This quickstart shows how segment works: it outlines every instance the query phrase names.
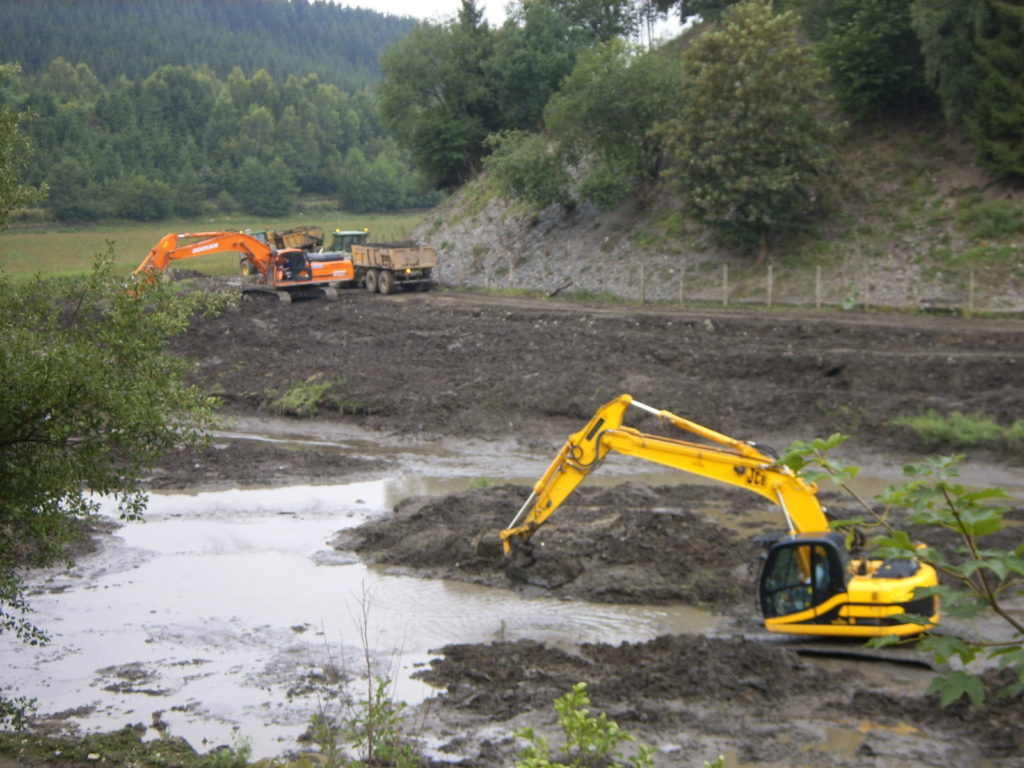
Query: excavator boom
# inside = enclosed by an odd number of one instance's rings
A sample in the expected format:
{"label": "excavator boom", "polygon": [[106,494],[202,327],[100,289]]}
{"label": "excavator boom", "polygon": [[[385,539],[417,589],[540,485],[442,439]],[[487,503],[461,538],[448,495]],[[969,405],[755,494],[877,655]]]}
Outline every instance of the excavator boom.
{"label": "excavator boom", "polygon": [[[622,395],[600,408],[582,430],[571,435],[535,486],[531,495],[501,536],[506,554],[511,551],[514,540],[526,541],[564,501],[585,478],[600,465],[610,451],[643,458],[673,468],[736,486],[761,495],[781,507],[791,533],[828,530],[827,520],[816,495],[816,486],[805,483],[790,470],[752,444],[728,437],[667,411],[655,409],[638,402],[628,395]],[[707,444],[643,433],[623,425],[625,412],[631,406],[646,411],[686,432],[712,442]]]}
{"label": "excavator boom", "polygon": [[202,232],[198,233],[167,234],[152,248],[133,273],[138,274],[149,271],[161,271],[167,268],[172,261],[223,252],[235,252],[244,254],[252,260],[255,265],[267,268],[273,253],[271,248],[255,238],[240,232]]}

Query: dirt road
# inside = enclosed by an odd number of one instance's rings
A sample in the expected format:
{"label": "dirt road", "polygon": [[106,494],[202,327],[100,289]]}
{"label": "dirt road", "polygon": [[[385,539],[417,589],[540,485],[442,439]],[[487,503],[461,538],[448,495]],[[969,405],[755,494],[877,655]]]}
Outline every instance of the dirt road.
{"label": "dirt road", "polygon": [[[1024,358],[1024,327],[1019,320],[854,314],[776,313],[569,303],[438,292],[381,297],[343,290],[338,302],[245,303],[217,319],[203,321],[175,343],[175,351],[197,358],[196,380],[225,400],[225,413],[248,416],[288,410],[283,393],[326,382],[316,419],[347,421],[378,430],[389,440],[430,441],[432,435],[519,442],[547,456],[602,403],[623,392],[734,436],[778,444],[839,431],[854,435],[856,448],[877,461],[895,464],[921,447],[889,421],[926,410],[982,412],[1007,423],[1024,416],[1024,392],[1018,381]],[[658,750],[658,765],[698,765],[723,753],[731,765],[788,766],[1024,766],[1024,710],[1017,699],[972,710],[960,704],[944,710],[923,692],[928,677],[921,669],[853,660],[822,661],[758,638],[747,567],[756,554],[751,539],[764,525],[746,519],[746,501],[728,491],[663,489],[634,485],[579,496],[573,525],[551,532],[563,568],[529,584],[511,584],[469,540],[470,533],[502,526],[527,489],[503,486],[448,497],[403,501],[392,518],[341,537],[334,544],[376,561],[420,573],[542,591],[571,599],[709,604],[733,616],[734,637],[666,637],[639,645],[550,648],[527,642],[451,647],[423,675],[444,690],[420,720],[453,761],[485,768],[510,765],[517,747],[512,732],[526,723],[550,732],[555,721],[550,702],[577,681],[588,681],[594,705]],[[232,446],[170,459],[151,480],[159,487],[187,484],[202,476],[226,482],[268,481],[255,467],[276,467],[270,481],[334,479],[360,472],[360,465],[269,446]],[[714,523],[710,508],[731,513],[731,524]],[[638,419],[635,426],[652,430],[654,419]]]}

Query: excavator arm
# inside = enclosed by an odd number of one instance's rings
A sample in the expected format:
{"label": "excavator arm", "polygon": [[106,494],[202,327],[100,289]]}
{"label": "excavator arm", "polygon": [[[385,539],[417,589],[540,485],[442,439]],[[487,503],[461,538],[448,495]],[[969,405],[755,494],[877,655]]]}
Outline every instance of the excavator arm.
{"label": "excavator arm", "polygon": [[163,271],[173,260],[203,256],[213,253],[228,252],[236,252],[245,254],[261,273],[265,274],[272,269],[272,258],[274,251],[268,245],[253,237],[240,232],[207,232],[199,233],[167,234],[153,247],[135,270],[134,274]]}
{"label": "excavator arm", "polygon": [[[638,457],[693,474],[736,486],[765,497],[782,508],[791,534],[828,531],[827,519],[817,497],[815,485],[806,483],[755,445],[726,436],[667,411],[651,408],[624,394],[601,407],[583,429],[571,435],[535,486],[532,493],[506,529],[500,533],[505,553],[510,554],[515,544],[524,544],[591,472],[597,469],[610,451]],[[622,423],[630,405],[643,410],[691,435],[709,442],[704,443],[643,433]]]}

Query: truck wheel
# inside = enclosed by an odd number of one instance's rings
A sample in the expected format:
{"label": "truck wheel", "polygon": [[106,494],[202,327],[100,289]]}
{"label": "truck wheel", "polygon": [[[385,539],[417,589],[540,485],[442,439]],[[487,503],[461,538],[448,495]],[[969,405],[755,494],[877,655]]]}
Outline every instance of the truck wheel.
{"label": "truck wheel", "polygon": [[374,294],[378,288],[378,274],[376,270],[368,270],[364,279],[364,284],[367,291]]}
{"label": "truck wheel", "polygon": [[378,280],[378,284],[379,292],[383,295],[387,295],[391,293],[395,286],[395,279],[393,273],[389,271],[381,271]]}

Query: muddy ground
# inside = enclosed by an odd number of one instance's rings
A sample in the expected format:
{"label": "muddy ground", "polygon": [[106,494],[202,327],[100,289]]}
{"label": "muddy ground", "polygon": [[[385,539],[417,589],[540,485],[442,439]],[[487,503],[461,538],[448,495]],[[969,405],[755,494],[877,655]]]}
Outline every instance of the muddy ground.
{"label": "muddy ground", "polygon": [[[983,412],[1007,424],[1024,416],[1024,326],[1020,320],[847,313],[782,312],[755,314],[734,310],[575,303],[435,291],[379,297],[352,290],[333,302],[243,302],[219,318],[201,321],[174,344],[174,351],[197,359],[195,381],[222,399],[228,419],[310,410],[283,395],[326,382],[313,418],[371,427],[387,440],[429,445],[436,436],[518,443],[547,457],[603,403],[623,392],[736,437],[777,444],[842,431],[855,436],[854,450],[869,461],[893,465],[922,451],[911,435],[888,422],[926,410]],[[1024,708],[1018,699],[973,710],[961,704],[944,709],[924,692],[924,669],[852,658],[823,660],[760,634],[752,592],[758,549],[753,537],[779,524],[751,510],[761,503],[729,489],[631,484],[582,490],[534,539],[543,555],[528,573],[509,574],[501,568],[494,535],[513,515],[529,489],[503,485],[437,498],[405,499],[388,518],[340,535],[333,544],[368,560],[429,577],[457,578],[571,600],[700,604],[725,615],[725,630],[716,637],[676,636],[639,644],[545,647],[529,641],[446,647],[422,676],[442,691],[414,719],[452,763],[487,768],[511,765],[518,746],[511,733],[527,724],[554,735],[553,699],[586,680],[594,705],[657,750],[657,765],[698,766],[722,753],[733,766],[1024,766]],[[153,488],[344,480],[372,469],[373,460],[354,457],[341,467],[335,456],[260,443],[220,441],[208,450],[171,457],[149,478]],[[657,431],[654,418],[631,419],[641,429]]]}
{"label": "muddy ground", "polygon": [[[985,413],[1006,424],[1024,416],[1024,390],[1018,382],[1024,359],[1024,327],[1019,319],[792,312],[757,314],[719,309],[569,303],[444,292],[411,293],[385,298],[344,290],[338,302],[244,303],[223,317],[197,325],[175,348],[199,361],[196,379],[224,399],[226,413],[282,412],[279,395],[300,381],[331,381],[316,418],[345,420],[381,431],[393,439],[428,440],[434,434],[526,444],[547,456],[602,403],[623,392],[734,436],[784,445],[790,440],[844,431],[867,460],[893,464],[924,451],[913,435],[889,422],[930,409]],[[483,767],[510,765],[517,746],[510,735],[519,724],[553,728],[551,702],[578,681],[587,681],[594,705],[659,750],[658,764],[691,766],[724,753],[731,763],[773,766],[1024,765],[1024,710],[1019,701],[940,708],[917,671],[900,666],[849,658],[831,665],[760,635],[750,587],[759,549],[752,538],[777,524],[750,512],[757,503],[730,489],[687,487],[655,488],[633,483],[609,489],[582,489],[534,540],[543,556],[529,572],[510,575],[499,568],[494,533],[511,519],[528,489],[504,485],[435,499],[407,499],[391,517],[340,536],[334,546],[355,551],[366,559],[431,577],[459,578],[567,599],[705,605],[729,617],[727,637],[665,637],[649,643],[555,649],[527,642],[451,647],[422,675],[443,689],[424,721],[456,762]],[[361,468],[282,454],[279,466],[311,479],[335,477]],[[203,470],[247,477],[246,462],[213,450],[196,459]],[[631,421],[643,430],[660,429],[651,417]],[[173,484],[174,462],[163,469]]]}

